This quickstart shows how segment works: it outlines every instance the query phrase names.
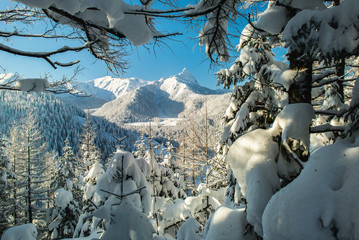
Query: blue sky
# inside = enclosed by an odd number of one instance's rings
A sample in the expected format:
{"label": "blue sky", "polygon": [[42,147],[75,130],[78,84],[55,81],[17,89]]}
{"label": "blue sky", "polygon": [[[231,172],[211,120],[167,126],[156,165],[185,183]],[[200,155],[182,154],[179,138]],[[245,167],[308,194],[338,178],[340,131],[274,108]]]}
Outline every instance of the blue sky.
{"label": "blue sky", "polygon": [[[197,37],[195,32],[187,29],[186,25],[172,21],[159,25],[159,29],[165,29],[169,32],[184,32],[183,36],[174,37],[170,40],[164,41],[168,46],[164,46],[146,49],[145,47],[134,47],[127,58],[131,66],[122,77],[138,77],[147,80],[157,80],[163,77],[167,77],[181,72],[183,68],[187,68],[196,78],[201,85],[214,89],[222,87],[216,86],[217,82],[214,73],[224,66],[215,66],[211,68],[210,61],[206,58],[203,47],[198,46],[198,41],[193,38]],[[53,69],[45,60],[16,56],[6,53],[0,51],[0,66],[4,68],[9,72],[16,72],[22,76],[27,77],[39,77],[47,73],[56,79],[60,79],[64,75],[71,76],[75,67]],[[96,59],[85,50],[80,53],[63,54],[62,56],[56,59],[65,61],[81,59],[80,66],[84,68],[76,78],[81,81],[90,80],[108,75],[113,76],[106,68],[104,63]],[[16,40],[8,44],[23,50],[29,50],[42,51],[54,49],[61,46],[62,42],[49,42],[48,40],[30,39],[25,40]],[[3,9],[12,4],[9,0],[1,0],[0,8]],[[32,27],[36,30],[36,25]],[[232,44],[237,44],[237,40]],[[225,67],[230,67],[230,63]]]}

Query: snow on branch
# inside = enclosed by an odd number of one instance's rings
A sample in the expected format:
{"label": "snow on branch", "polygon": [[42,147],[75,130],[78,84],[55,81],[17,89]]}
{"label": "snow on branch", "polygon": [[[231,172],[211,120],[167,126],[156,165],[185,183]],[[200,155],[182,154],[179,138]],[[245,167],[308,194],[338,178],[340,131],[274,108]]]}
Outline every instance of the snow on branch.
{"label": "snow on branch", "polygon": [[341,5],[329,9],[321,10],[303,10],[290,20],[283,31],[282,40],[286,42],[286,47],[289,47],[289,56],[292,56],[293,60],[298,59],[305,61],[308,59],[315,59],[324,60],[329,62],[334,58],[338,59],[341,58],[359,54],[359,41],[357,37],[359,33],[359,25],[357,20],[359,16],[359,6],[355,0],[344,1]]}
{"label": "snow on branch", "polygon": [[322,133],[332,131],[340,132],[344,132],[346,130],[347,126],[334,126],[328,123],[322,125],[313,127],[310,128],[310,133]]}
{"label": "snow on branch", "polygon": [[3,51],[16,55],[24,56],[28,57],[41,58],[47,61],[52,67],[56,69],[58,67],[55,65],[62,66],[71,66],[79,62],[77,61],[70,62],[66,63],[54,62],[48,57],[50,57],[57,54],[74,51],[77,52],[81,51],[81,50],[89,48],[92,43],[88,42],[85,43],[85,44],[79,47],[74,47],[64,46],[58,49],[53,51],[43,52],[39,52],[25,51],[10,47],[0,43],[0,50]]}
{"label": "snow on branch", "polygon": [[135,190],[125,194],[117,194],[103,189],[99,189],[104,192],[115,196],[120,199],[124,198],[124,197],[139,193],[140,193],[142,189],[146,188],[146,186],[142,186],[144,187],[141,187]]}

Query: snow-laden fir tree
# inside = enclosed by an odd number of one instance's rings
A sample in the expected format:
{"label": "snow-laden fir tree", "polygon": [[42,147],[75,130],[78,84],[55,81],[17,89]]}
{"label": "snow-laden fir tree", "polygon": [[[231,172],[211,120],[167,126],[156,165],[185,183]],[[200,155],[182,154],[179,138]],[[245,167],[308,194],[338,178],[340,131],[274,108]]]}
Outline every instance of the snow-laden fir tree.
{"label": "snow-laden fir tree", "polygon": [[13,193],[16,197],[14,199],[14,205],[13,214],[16,214],[15,221],[23,223],[32,223],[36,219],[45,219],[45,212],[40,210],[45,207],[43,201],[46,190],[40,185],[44,180],[44,158],[47,148],[45,140],[36,118],[34,114],[28,111],[25,119],[21,123],[14,126],[9,139],[9,155],[15,177],[14,181],[12,181],[13,186],[12,187]]}
{"label": "snow-laden fir tree", "polygon": [[152,235],[154,230],[152,225],[147,217],[150,211],[150,207],[151,197],[148,188],[149,186],[143,173],[132,154],[121,150],[118,150],[110,162],[106,171],[97,182],[96,191],[99,195],[104,205],[100,207],[94,212],[94,216],[106,220],[105,231],[101,239],[111,239],[118,238],[128,240],[137,238],[140,239],[152,239]]}
{"label": "snow-laden fir tree", "polygon": [[[289,66],[276,70],[274,65],[258,65],[262,68],[256,78],[266,77],[269,89],[280,88],[289,99],[280,107],[272,96],[267,102],[278,108],[267,125],[260,126],[267,129],[249,129],[247,124],[251,118],[243,122],[244,135],[234,136],[228,143],[233,144],[228,151],[227,160],[241,188],[241,192],[246,199],[246,221],[253,226],[254,232],[265,239],[343,239],[349,235],[344,229],[352,229],[351,225],[338,220],[343,216],[339,212],[333,213],[331,207],[321,209],[322,215],[301,211],[295,211],[296,207],[305,205],[305,209],[317,209],[309,200],[316,192],[306,191],[306,202],[296,201],[292,204],[293,198],[289,196],[296,187],[309,187],[310,183],[302,184],[304,172],[307,180],[310,173],[320,171],[314,167],[316,159],[322,159],[322,151],[309,159],[313,164],[304,165],[303,162],[307,161],[310,150],[309,143],[309,127],[314,116],[313,104],[319,114],[335,116],[319,121],[319,125],[310,129],[314,133],[337,131],[344,131],[343,127],[338,125],[347,125],[351,122],[340,118],[355,109],[355,103],[349,106],[345,96],[352,88],[344,83],[354,81],[353,76],[345,77],[343,61],[353,55],[357,56],[357,41],[352,38],[357,32],[356,24],[348,20],[357,14],[353,10],[359,6],[355,1],[345,1],[339,6],[328,8],[320,1],[283,1],[279,0],[270,4],[267,10],[262,14],[257,22],[251,24],[260,37],[272,41],[273,39],[280,43],[284,42],[289,49],[288,54]],[[232,132],[232,126],[239,126],[233,122],[224,129],[225,139],[230,139]],[[335,144],[327,149],[350,149],[353,140],[347,139],[348,143],[345,147]],[[232,107],[233,111],[245,112],[246,102]],[[239,60],[244,59],[248,54],[242,49]],[[220,72],[230,77],[231,71],[224,70]],[[315,223],[318,219],[323,223],[319,228]],[[312,180],[317,182],[319,175],[314,175]],[[303,169],[297,180],[291,182],[299,173]],[[255,104],[264,104],[256,98]],[[318,185],[325,187],[327,183],[323,183]],[[334,141],[337,133],[331,136]],[[241,116],[250,116],[247,112]],[[305,222],[305,228],[300,222]],[[283,205],[286,210],[282,213]],[[293,211],[300,216],[293,215]],[[260,119],[260,123],[266,122]],[[226,155],[226,149],[222,152]],[[284,200],[289,197],[290,201]]]}
{"label": "snow-laden fir tree", "polygon": [[51,233],[51,238],[54,239],[69,238],[73,236],[79,217],[81,213],[80,207],[78,201],[75,197],[80,191],[78,184],[78,177],[76,171],[76,169],[79,165],[78,161],[75,156],[70,145],[68,140],[65,140],[65,146],[63,149],[63,155],[58,158],[58,163],[56,167],[57,173],[54,182],[56,188],[55,195],[55,205],[53,210],[51,214],[51,222],[49,225],[49,229]]}
{"label": "snow-laden fir tree", "polygon": [[0,234],[1,236],[4,231],[4,230],[8,228],[11,224],[9,217],[7,216],[10,212],[9,209],[11,209],[11,202],[7,200],[12,198],[11,197],[11,191],[8,179],[12,177],[11,169],[10,160],[6,151],[6,147],[5,142],[1,135],[0,136],[0,213],[1,211],[0,218]]}
{"label": "snow-laden fir tree", "polygon": [[98,207],[102,206],[104,202],[101,199],[96,189],[97,182],[104,173],[104,167],[100,161],[96,161],[91,167],[83,179],[83,188],[82,186],[83,194],[83,204],[82,213],[79,218],[74,234],[74,237],[82,237],[86,236],[103,231],[103,220],[99,218],[92,216],[92,214]]}
{"label": "snow-laden fir tree", "polygon": [[18,193],[21,189],[20,187],[21,183],[17,175],[22,168],[20,165],[19,155],[21,150],[20,145],[20,138],[19,140],[20,132],[20,128],[13,125],[10,131],[7,141],[8,155],[10,159],[12,175],[10,179],[7,180],[11,190],[10,194],[11,198],[10,205],[8,209],[8,213],[7,216],[11,222],[11,226],[13,226],[21,223],[25,223],[25,211],[20,211],[24,206],[24,201],[21,201]]}
{"label": "snow-laden fir tree", "polygon": [[83,133],[81,137],[80,146],[81,144],[80,151],[80,155],[81,157],[87,172],[88,172],[91,167],[92,167],[94,163],[99,162],[101,158],[100,154],[95,145],[95,141],[96,135],[95,129],[91,121],[89,111],[87,111],[86,116],[85,122],[83,128]]}

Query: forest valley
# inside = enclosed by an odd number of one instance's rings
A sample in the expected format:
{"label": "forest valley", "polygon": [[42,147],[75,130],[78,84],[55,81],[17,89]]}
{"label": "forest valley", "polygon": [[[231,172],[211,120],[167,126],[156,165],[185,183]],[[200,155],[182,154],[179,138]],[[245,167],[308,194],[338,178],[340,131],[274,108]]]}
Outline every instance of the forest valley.
{"label": "forest valley", "polygon": [[[237,239],[246,240],[317,239],[334,240],[359,239],[359,138],[358,134],[359,112],[358,50],[359,46],[359,1],[287,0],[265,1],[265,8],[258,8],[259,14],[253,14],[257,1],[220,0],[200,0],[197,4],[177,7],[172,1],[140,1],[140,5],[130,5],[121,0],[96,1],[30,0],[17,0],[29,7],[27,15],[41,9],[39,14],[61,25],[70,25],[86,45],[78,47],[88,49],[96,57],[107,62],[109,69],[124,69],[119,54],[122,42],[138,46],[169,36],[156,31],[153,18],[186,19],[192,24],[202,26],[198,36],[199,44],[205,46],[206,55],[213,61],[230,61],[229,40],[233,26],[237,26],[239,17],[246,18],[246,25],[241,31],[234,64],[217,72],[218,83],[225,88],[233,87],[229,105],[223,117],[221,135],[215,144],[211,144],[208,120],[196,122],[177,139],[168,139],[159,149],[152,136],[151,127],[138,138],[132,149],[122,145],[126,132],[112,133],[113,149],[104,153],[94,144],[98,129],[94,127],[92,118],[87,114],[81,130],[61,137],[60,149],[47,147],[38,119],[45,119],[28,110],[2,137],[0,152],[0,225],[2,240],[27,239],[169,239],[188,240]],[[17,79],[13,81],[1,81],[0,88],[5,92],[18,91],[30,101],[33,96],[51,94],[56,86],[44,79]],[[77,64],[56,62],[51,59],[53,54],[28,55],[41,58],[55,66]],[[0,50],[20,55],[24,54],[0,43]],[[284,60],[273,53],[279,49],[287,54]],[[69,138],[79,140],[79,146],[71,146]],[[165,4],[166,10],[156,8],[157,4]],[[14,17],[10,10],[0,14]],[[0,32],[2,38],[12,37]],[[72,51],[68,47],[61,51]]]}

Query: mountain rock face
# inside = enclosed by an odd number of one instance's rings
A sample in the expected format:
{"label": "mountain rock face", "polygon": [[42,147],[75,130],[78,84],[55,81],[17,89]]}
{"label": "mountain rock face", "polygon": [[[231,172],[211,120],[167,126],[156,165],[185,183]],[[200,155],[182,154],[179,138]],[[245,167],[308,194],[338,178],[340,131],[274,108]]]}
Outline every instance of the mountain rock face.
{"label": "mountain rock face", "polygon": [[168,78],[163,78],[157,81],[147,81],[135,78],[125,79],[115,79],[106,77],[79,84],[78,87],[95,97],[98,104],[100,99],[109,101],[100,107],[91,111],[93,115],[103,117],[112,122],[119,123],[149,122],[155,118],[160,119],[174,118],[177,119],[197,118],[204,114],[206,105],[209,119],[218,122],[223,115],[230,99],[230,94],[222,90],[213,90],[200,86],[195,78],[186,68],[180,73]]}

